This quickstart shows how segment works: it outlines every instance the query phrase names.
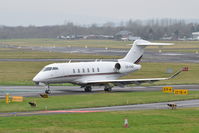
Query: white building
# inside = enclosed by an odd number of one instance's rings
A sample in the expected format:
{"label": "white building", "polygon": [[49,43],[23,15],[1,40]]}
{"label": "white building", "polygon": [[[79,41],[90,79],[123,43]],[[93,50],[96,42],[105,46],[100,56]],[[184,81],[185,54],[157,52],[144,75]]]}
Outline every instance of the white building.
{"label": "white building", "polygon": [[192,33],[193,39],[194,40],[199,40],[199,32],[194,32]]}

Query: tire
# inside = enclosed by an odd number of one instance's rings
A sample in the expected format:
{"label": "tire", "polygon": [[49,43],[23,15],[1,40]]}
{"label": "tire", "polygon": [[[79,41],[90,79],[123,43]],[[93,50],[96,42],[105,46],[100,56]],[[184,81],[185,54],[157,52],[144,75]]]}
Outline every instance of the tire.
{"label": "tire", "polygon": [[91,92],[92,90],[91,86],[87,86],[86,88],[85,86],[85,92]]}
{"label": "tire", "polygon": [[104,91],[107,92],[111,92],[112,90],[112,88],[105,88]]}
{"label": "tire", "polygon": [[51,91],[49,90],[45,90],[46,95],[47,94],[51,94]]}

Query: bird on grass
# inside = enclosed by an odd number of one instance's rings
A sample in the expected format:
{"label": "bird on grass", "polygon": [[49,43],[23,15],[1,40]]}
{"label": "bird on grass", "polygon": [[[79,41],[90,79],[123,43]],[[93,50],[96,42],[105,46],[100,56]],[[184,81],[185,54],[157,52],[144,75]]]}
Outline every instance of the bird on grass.
{"label": "bird on grass", "polygon": [[27,102],[29,103],[31,107],[36,107],[38,105],[34,102]]}

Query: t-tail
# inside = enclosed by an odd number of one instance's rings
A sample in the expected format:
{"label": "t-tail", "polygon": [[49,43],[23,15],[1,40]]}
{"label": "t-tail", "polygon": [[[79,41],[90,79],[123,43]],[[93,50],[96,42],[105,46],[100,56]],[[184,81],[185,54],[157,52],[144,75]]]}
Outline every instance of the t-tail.
{"label": "t-tail", "polygon": [[171,43],[152,43],[148,41],[144,40],[136,40],[132,45],[131,43],[132,47],[131,48],[125,57],[121,59],[118,59],[119,63],[121,61],[134,63],[135,64],[139,64],[139,62],[140,62],[144,52],[144,48],[147,46],[159,46],[174,45]]}

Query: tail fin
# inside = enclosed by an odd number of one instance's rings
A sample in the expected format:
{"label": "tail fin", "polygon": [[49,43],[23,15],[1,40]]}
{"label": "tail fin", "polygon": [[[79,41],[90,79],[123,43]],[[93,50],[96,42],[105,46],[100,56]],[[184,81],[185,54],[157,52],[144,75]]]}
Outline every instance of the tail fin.
{"label": "tail fin", "polygon": [[142,57],[144,52],[144,48],[147,46],[159,46],[170,45],[174,45],[170,43],[152,43],[148,41],[144,40],[136,40],[132,45],[132,47],[125,57],[121,59],[117,60],[120,61],[131,62],[135,64],[138,64],[140,61]]}

